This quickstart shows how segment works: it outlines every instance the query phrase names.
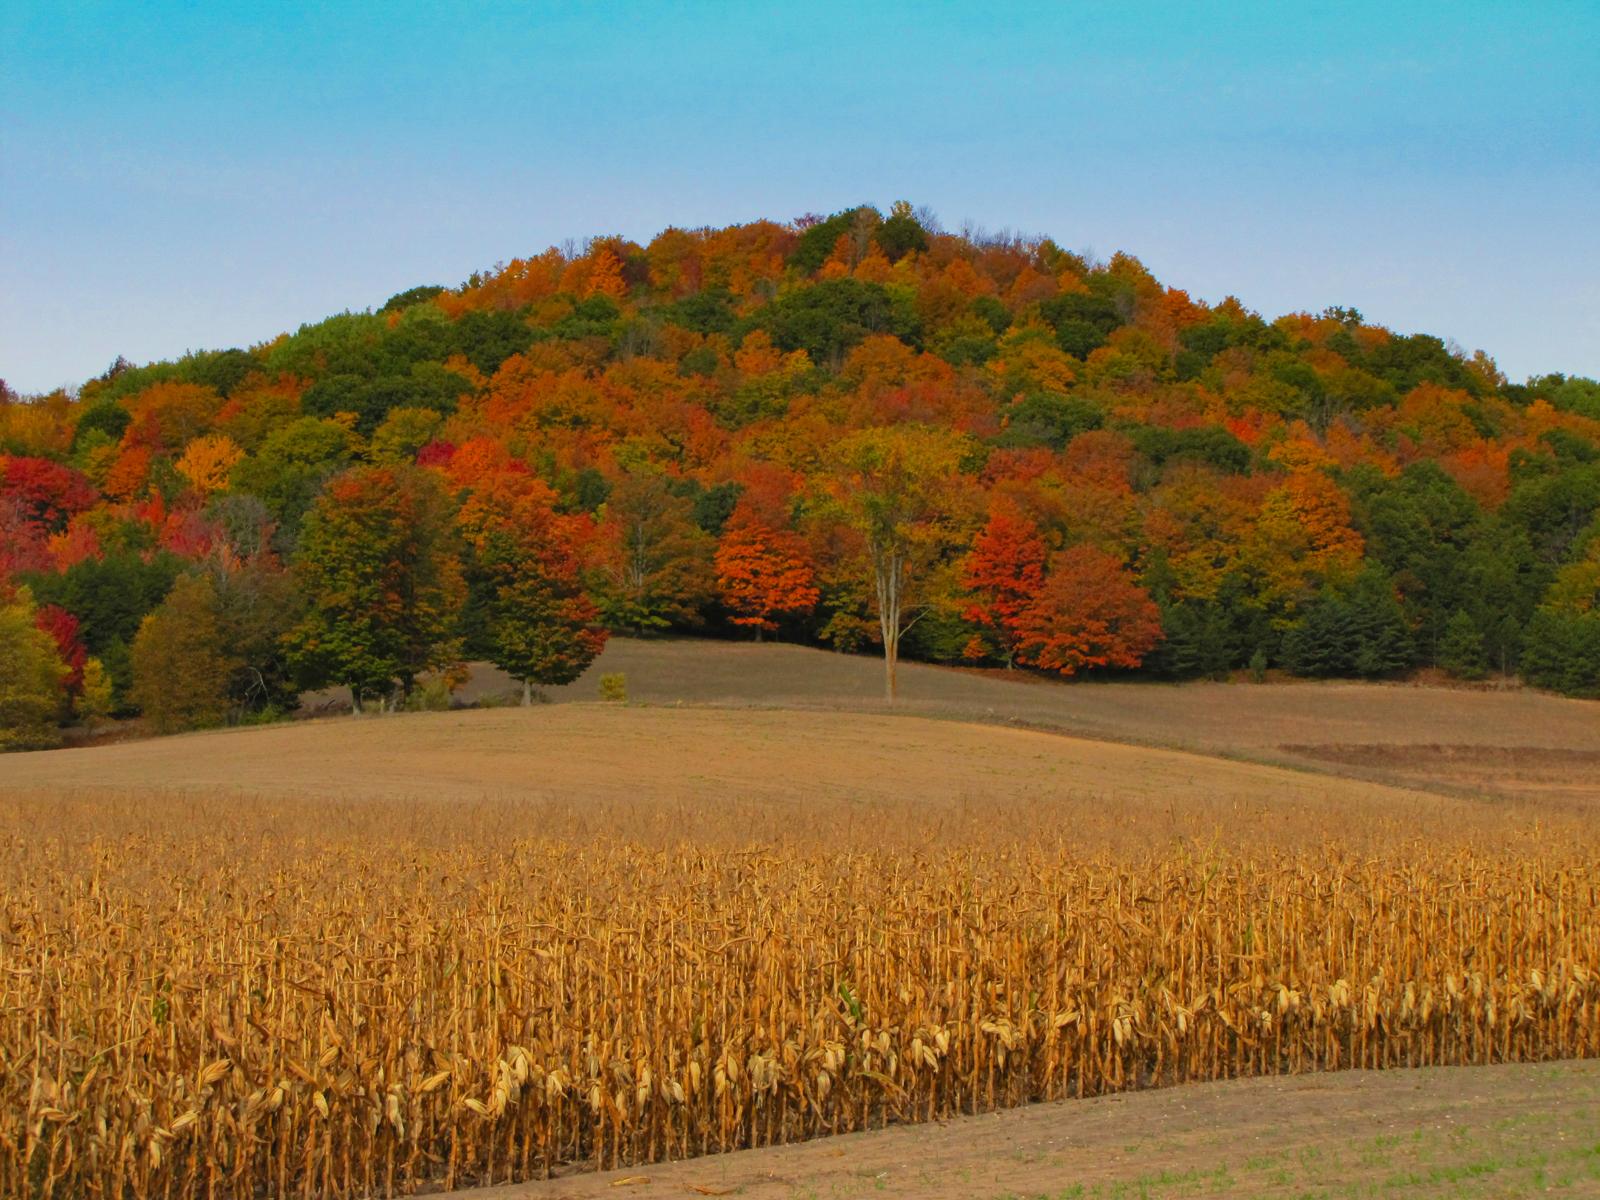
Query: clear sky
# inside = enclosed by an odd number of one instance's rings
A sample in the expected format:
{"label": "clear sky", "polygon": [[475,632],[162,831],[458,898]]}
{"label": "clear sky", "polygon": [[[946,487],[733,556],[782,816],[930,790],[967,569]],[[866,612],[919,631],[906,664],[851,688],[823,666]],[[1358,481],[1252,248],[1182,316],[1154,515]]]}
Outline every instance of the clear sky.
{"label": "clear sky", "polygon": [[344,308],[363,309],[417,283],[458,283],[473,270],[571,238],[618,232],[643,241],[665,226],[719,224],[909,198],[957,229],[964,223],[1049,235],[1070,248],[1136,253],[1161,280],[1213,302],[1231,292],[1267,316],[1343,303],[1401,331],[1428,331],[1489,352],[1514,379],[1552,370],[1600,376],[1600,1],[1317,3],[704,3],[199,3],[0,0],[0,376],[25,393],[83,381],[122,353],[135,362],[257,341]]}

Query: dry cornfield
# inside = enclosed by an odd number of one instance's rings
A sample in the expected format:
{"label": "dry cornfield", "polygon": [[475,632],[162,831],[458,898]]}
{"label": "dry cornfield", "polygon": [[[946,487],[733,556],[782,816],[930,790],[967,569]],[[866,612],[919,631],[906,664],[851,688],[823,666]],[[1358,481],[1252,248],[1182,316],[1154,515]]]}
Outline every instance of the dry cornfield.
{"label": "dry cornfield", "polygon": [[1340,815],[1252,844],[1249,830],[1173,839],[1118,836],[1116,818],[1016,804],[918,831],[914,805],[860,819],[838,805],[803,818],[727,808],[688,820],[550,805],[407,805],[49,798],[16,800],[5,809],[0,977],[0,1194],[26,1196],[358,1196],[537,1177],[561,1166],[641,1163],[1054,1098],[1256,1073],[1600,1055],[1600,860],[1587,830],[1494,815],[1333,835]]}

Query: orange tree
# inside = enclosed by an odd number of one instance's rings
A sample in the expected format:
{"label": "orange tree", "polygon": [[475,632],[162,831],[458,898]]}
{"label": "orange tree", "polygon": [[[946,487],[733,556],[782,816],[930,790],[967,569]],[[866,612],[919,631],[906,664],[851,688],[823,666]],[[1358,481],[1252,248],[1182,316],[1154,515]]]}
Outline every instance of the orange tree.
{"label": "orange tree", "polygon": [[1018,662],[1068,675],[1090,668],[1107,667],[1136,668],[1161,639],[1160,610],[1117,558],[1094,547],[1079,545],[1058,553],[1042,590],[1016,619]]}
{"label": "orange tree", "polygon": [[778,616],[809,612],[816,604],[820,594],[815,582],[815,572],[803,539],[791,530],[774,528],[755,517],[737,510],[724,530],[715,557],[718,591],[735,624],[755,629],[758,642],[764,632],[776,630]]}
{"label": "orange tree", "polygon": [[973,595],[963,615],[995,630],[1009,668],[1013,663],[1019,634],[1018,621],[1040,592],[1045,578],[1046,547],[1037,526],[1012,505],[1001,501],[991,508],[987,523],[979,532],[964,563],[962,583]]}

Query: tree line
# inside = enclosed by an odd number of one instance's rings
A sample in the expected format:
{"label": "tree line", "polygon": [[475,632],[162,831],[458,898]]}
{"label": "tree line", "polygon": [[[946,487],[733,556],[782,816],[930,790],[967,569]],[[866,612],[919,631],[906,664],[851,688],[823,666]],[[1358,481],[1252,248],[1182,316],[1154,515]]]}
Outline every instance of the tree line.
{"label": "tree line", "polygon": [[344,683],[363,707],[414,704],[467,657],[495,660],[531,691],[581,674],[610,631],[774,637],[884,655],[887,689],[901,657],[1064,674],[1118,670],[1174,679],[1273,669],[1309,676],[1384,677],[1428,666],[1468,679],[1503,673],[1576,695],[1600,693],[1600,383],[1553,374],[1511,384],[1486,355],[1372,325],[1348,307],[1265,320],[1231,297],[1211,306],[1160,283],[1131,255],[1096,263],[1043,239],[953,235],[905,204],[717,229],[669,229],[644,246],[613,237],[500,265],[452,288],[424,286],[252,346],[135,367],[122,361],[72,395],[0,396],[0,714],[12,745],[48,743],[63,720],[142,712],[160,729],[263,718],[291,709],[304,689]]}

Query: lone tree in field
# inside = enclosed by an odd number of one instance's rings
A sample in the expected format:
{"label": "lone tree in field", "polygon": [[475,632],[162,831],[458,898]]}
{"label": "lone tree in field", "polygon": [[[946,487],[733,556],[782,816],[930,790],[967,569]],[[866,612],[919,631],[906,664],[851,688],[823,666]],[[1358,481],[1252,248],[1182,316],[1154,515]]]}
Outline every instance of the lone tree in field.
{"label": "lone tree in field", "polygon": [[366,696],[386,697],[398,687],[401,698],[409,698],[419,674],[457,661],[460,643],[455,630],[466,593],[460,564],[454,552],[452,503],[435,476],[411,466],[358,467],[332,479],[305,519],[294,568],[310,607],[308,614],[285,638],[293,657],[311,684],[343,683],[351,688],[354,712],[362,712]]}
{"label": "lone tree in field", "polygon": [[482,619],[485,646],[492,662],[522,684],[522,704],[531,705],[533,684],[560,685],[576,680],[605,646],[607,632],[598,625],[599,611],[583,588],[581,547],[595,536],[589,516],[556,513],[556,496],[543,482],[526,475],[511,475],[473,492],[463,506],[458,522],[471,553],[469,572],[472,593]]}
{"label": "lone tree in field", "polygon": [[863,430],[844,439],[836,447],[826,483],[830,508],[865,539],[872,576],[874,601],[884,653],[886,698],[891,704],[897,696],[897,665],[901,638],[925,609],[916,591],[938,562],[958,546],[962,512],[961,463],[971,445],[964,436],[947,431],[909,424]]}
{"label": "lone tree in field", "polygon": [[223,646],[216,593],[209,579],[201,576],[181,575],[160,607],[144,617],[131,648],[132,698],[156,733],[170,733],[219,725],[226,721],[229,709],[228,684],[233,665]]}

